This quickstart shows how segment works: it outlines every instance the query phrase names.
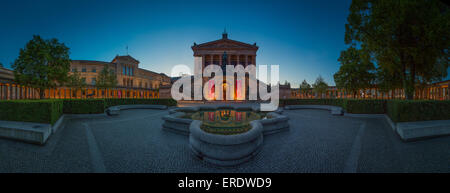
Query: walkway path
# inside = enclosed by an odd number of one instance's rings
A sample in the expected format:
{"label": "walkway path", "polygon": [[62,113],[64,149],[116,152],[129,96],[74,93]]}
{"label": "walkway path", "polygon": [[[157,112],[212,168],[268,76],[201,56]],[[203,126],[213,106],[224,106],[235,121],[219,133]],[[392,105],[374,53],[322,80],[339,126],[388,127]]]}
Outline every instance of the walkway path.
{"label": "walkway path", "polygon": [[168,110],[125,110],[118,116],[93,119],[77,119],[70,122],[49,139],[45,146],[39,146],[0,138],[0,172],[450,172],[450,137],[443,137],[407,143],[402,142],[389,127],[382,118],[360,118],[341,116],[332,116],[328,111],[320,110],[299,110],[285,111],[286,115],[290,117],[291,130],[265,137],[262,151],[254,158],[248,162],[238,166],[229,168],[221,168],[207,164],[192,156],[188,146],[188,137],[161,130],[161,117],[168,114]]}

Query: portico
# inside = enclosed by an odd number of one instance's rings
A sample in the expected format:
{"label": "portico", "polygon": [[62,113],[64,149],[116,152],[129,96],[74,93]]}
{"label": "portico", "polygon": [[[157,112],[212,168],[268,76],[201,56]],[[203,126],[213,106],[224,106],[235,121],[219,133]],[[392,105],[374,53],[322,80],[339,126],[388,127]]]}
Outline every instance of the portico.
{"label": "portico", "polygon": [[[257,43],[251,44],[245,43],[229,39],[227,32],[224,32],[221,39],[213,41],[200,44],[195,44],[191,47],[194,53],[194,57],[202,57],[202,70],[207,66],[212,64],[221,66],[224,70],[226,65],[234,65],[232,66],[241,65],[245,67],[249,65],[256,65],[256,53],[258,49]],[[245,89],[246,91],[245,95],[241,91],[243,86],[248,87],[248,81],[246,77],[246,81],[242,83],[235,80],[235,85],[234,98],[231,100],[237,100],[241,99],[245,100],[244,96],[248,95],[248,89]],[[215,85],[210,81],[208,88],[212,89],[210,95],[214,96]],[[225,75],[224,78],[223,93],[225,93],[228,86],[225,82],[227,77]],[[209,78],[203,78],[203,84],[209,80]],[[225,99],[225,94],[224,95],[223,99]]]}

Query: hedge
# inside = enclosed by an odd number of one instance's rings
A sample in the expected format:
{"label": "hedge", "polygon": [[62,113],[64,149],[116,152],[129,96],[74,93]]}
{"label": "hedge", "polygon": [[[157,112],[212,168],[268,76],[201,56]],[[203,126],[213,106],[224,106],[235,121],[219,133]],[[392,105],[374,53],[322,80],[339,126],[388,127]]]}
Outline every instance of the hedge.
{"label": "hedge", "polygon": [[176,106],[177,102],[172,99],[47,99],[43,100],[0,100],[0,120],[11,121],[36,122],[37,123],[49,123],[53,125],[63,113],[70,114],[85,114],[104,113],[105,108],[118,105],[141,104],[154,104],[172,106]]}
{"label": "hedge", "polygon": [[345,101],[343,107],[348,113],[363,114],[382,114],[386,112],[386,100],[372,99],[363,100],[353,99],[345,99]]}
{"label": "hedge", "polygon": [[342,107],[344,105],[345,99],[280,99],[280,106],[293,105],[327,105],[340,106]]}
{"label": "hedge", "polygon": [[63,101],[59,100],[4,100],[0,102],[0,120],[13,121],[33,122],[40,123],[49,123],[53,125],[59,118],[62,114]]}
{"label": "hedge", "polygon": [[386,103],[387,114],[393,122],[399,122],[424,121],[431,120],[450,120],[450,100],[443,101],[427,100],[391,100]]}
{"label": "hedge", "polygon": [[63,102],[63,113],[70,114],[90,114],[103,113],[105,108],[105,100],[101,99],[64,99]]}
{"label": "hedge", "polygon": [[151,104],[158,105],[175,106],[177,105],[177,101],[172,99],[126,99],[128,98],[120,99],[112,98],[110,99],[104,99],[105,101],[105,108],[111,107],[112,106],[123,105],[142,104]]}
{"label": "hedge", "polygon": [[347,113],[364,114],[387,114],[393,122],[411,122],[416,121],[439,120],[450,120],[450,100],[443,101],[431,100],[392,100],[370,99],[282,99],[280,102],[280,106],[291,105],[328,105],[339,106],[346,110]]}

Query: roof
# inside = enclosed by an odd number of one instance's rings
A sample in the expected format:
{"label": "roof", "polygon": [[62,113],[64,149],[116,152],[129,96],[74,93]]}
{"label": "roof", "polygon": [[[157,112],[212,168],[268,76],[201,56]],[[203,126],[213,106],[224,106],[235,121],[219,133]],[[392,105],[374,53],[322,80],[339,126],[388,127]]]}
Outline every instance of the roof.
{"label": "roof", "polygon": [[251,44],[250,44],[234,40],[228,38],[226,34],[225,33],[222,37],[222,39],[220,39],[213,41],[207,42],[200,44],[193,43],[195,44],[191,47],[193,50],[200,49],[208,49],[212,48],[214,49],[221,48],[231,48],[246,49],[257,50],[259,47],[255,44],[257,43]]}
{"label": "roof", "polygon": [[71,60],[71,62],[76,62],[82,64],[112,64],[109,62],[100,61],[88,60]]}
{"label": "roof", "polygon": [[120,56],[118,55],[111,61],[114,62],[116,61],[114,60],[129,60],[133,61],[137,63],[141,63],[136,59],[134,58],[129,55]]}

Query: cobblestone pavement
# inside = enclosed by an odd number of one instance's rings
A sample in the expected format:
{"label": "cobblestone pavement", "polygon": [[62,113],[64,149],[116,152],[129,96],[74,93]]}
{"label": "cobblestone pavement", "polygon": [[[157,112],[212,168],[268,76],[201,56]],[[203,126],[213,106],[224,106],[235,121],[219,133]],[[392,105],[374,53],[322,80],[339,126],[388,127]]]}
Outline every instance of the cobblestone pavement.
{"label": "cobblestone pavement", "polygon": [[34,145],[0,138],[0,172],[350,172],[450,172],[450,136],[406,143],[402,142],[382,118],[359,118],[340,116],[332,116],[328,111],[320,110],[301,110],[285,111],[285,115],[290,117],[290,130],[281,133],[265,136],[263,147],[260,153],[248,162],[234,167],[218,167],[205,163],[192,155],[188,146],[188,137],[166,131],[161,129],[162,121],[161,117],[168,114],[168,110],[125,110],[118,116],[87,119],[75,119],[67,123],[64,128],[57,131],[49,140],[45,146]]}

